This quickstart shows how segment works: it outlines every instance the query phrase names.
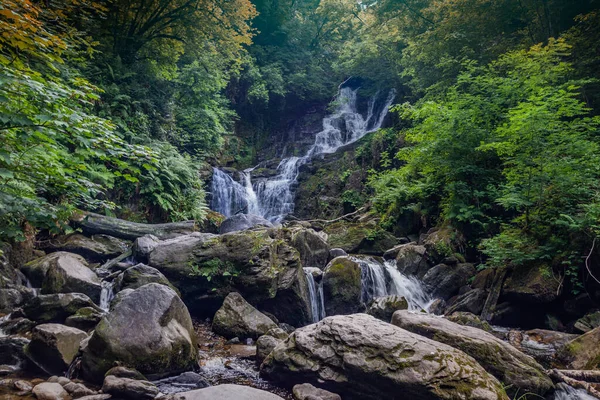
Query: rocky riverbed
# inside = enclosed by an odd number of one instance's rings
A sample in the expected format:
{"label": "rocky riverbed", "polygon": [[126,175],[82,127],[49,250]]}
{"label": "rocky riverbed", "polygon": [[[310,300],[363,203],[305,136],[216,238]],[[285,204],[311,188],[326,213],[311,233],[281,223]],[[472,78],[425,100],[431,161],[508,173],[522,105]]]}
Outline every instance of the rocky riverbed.
{"label": "rocky riverbed", "polygon": [[549,291],[533,274],[525,281],[510,271],[477,271],[473,265],[442,249],[452,248],[451,235],[437,230],[416,239],[369,235],[372,222],[366,215],[332,223],[295,221],[276,226],[254,219],[233,217],[226,222],[226,233],[196,231],[188,224],[160,225],[160,238],[147,233],[154,228],[94,215],[89,223],[84,219],[73,224],[81,232],[40,241],[28,253],[5,244],[1,259],[0,320],[0,397],[10,399],[209,399],[400,399],[398,392],[413,399],[506,399],[518,397],[556,399],[589,399],[598,394],[600,348],[598,320],[592,313],[575,321],[570,333],[547,326],[498,328],[507,318],[507,311],[523,302],[542,311]]}

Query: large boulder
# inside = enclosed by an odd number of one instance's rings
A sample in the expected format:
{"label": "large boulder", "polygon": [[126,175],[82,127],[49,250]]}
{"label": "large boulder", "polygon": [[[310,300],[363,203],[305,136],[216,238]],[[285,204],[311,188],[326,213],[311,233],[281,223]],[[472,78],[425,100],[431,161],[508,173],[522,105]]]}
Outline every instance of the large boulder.
{"label": "large boulder", "polygon": [[556,355],[561,364],[570,369],[587,370],[600,368],[600,327],[592,330],[582,335],[567,343],[560,349]]}
{"label": "large boulder", "polygon": [[99,312],[103,311],[99,307],[95,305],[87,295],[79,293],[59,293],[61,294],[40,295],[32,299],[24,306],[23,310],[27,318],[33,321],[40,323],[53,322],[62,323],[70,316],[76,314],[78,310],[86,307],[94,309]]}
{"label": "large boulder", "polygon": [[354,259],[348,256],[342,256],[334,259],[329,263],[325,269],[323,276],[323,292],[326,315],[335,315],[350,314],[362,311],[364,307],[361,301],[362,292],[361,269],[360,264]]}
{"label": "large boulder", "polygon": [[47,372],[51,374],[64,374],[75,357],[79,350],[80,342],[88,337],[85,332],[75,328],[59,324],[42,324],[35,327],[32,332],[32,338],[25,351],[28,356],[34,363]]}
{"label": "large boulder", "polygon": [[273,224],[268,220],[260,216],[251,214],[238,214],[224,220],[221,224],[219,228],[219,233],[222,234],[232,232],[245,230],[257,227],[273,227]]}
{"label": "large boulder", "polygon": [[488,291],[481,289],[472,289],[461,295],[457,297],[452,301],[448,304],[448,308],[446,310],[446,314],[451,314],[455,312],[467,312],[478,315],[482,312],[485,303],[488,296]]}
{"label": "large boulder", "polygon": [[224,384],[175,394],[166,398],[169,400],[213,400],[217,399],[226,400],[284,400],[280,396],[261,390],[246,386],[231,384]]}
{"label": "large boulder", "polygon": [[147,376],[161,376],[182,371],[192,367],[197,359],[196,338],[189,313],[185,305],[175,292],[167,286],[155,283],[151,283],[134,290],[129,290],[114,301],[110,312],[100,321],[83,352],[82,363],[82,372],[87,379],[98,382],[102,380],[106,372],[117,364],[136,369]]}
{"label": "large boulder", "polygon": [[356,222],[339,221],[328,225],[323,230],[329,235],[328,242],[332,248],[340,248],[348,253],[378,255],[382,255],[389,249],[398,244],[398,239],[388,232],[381,229],[373,221],[367,222]]}
{"label": "large boulder", "polygon": [[277,328],[277,325],[268,317],[249,304],[239,293],[233,292],[226,297],[222,306],[214,316],[212,324],[212,330],[216,333],[221,335],[229,339],[236,337],[243,339],[250,338],[254,340],[267,333],[270,329]]}
{"label": "large boulder", "polygon": [[77,328],[85,331],[89,331],[95,328],[102,318],[104,313],[100,311],[96,308],[88,307],[84,307],[77,310],[76,314],[71,315],[65,319],[65,325]]}
{"label": "large boulder", "polygon": [[91,261],[98,262],[102,262],[114,258],[127,251],[130,243],[121,239],[106,235],[100,234],[89,237],[76,233],[71,235],[62,236],[47,242],[42,248],[47,251],[61,251],[73,253],[80,255]]}
{"label": "large boulder", "polygon": [[160,270],[174,286],[179,289],[185,302],[190,305],[191,311],[205,317],[213,316],[222,303],[224,298],[231,292],[239,292],[249,303],[276,316],[278,320],[295,326],[307,323],[311,320],[306,277],[302,268],[298,251],[286,242],[281,228],[270,230],[249,230],[216,236],[211,234],[194,234],[160,242],[150,254],[148,264]]}
{"label": "large boulder", "polygon": [[100,296],[102,288],[100,279],[97,276],[88,266],[84,258],[76,254],[64,252],[57,252],[45,257],[51,257],[52,261],[49,266],[42,284],[42,294],[65,293],[82,293],[87,295],[97,304],[100,300]]}
{"label": "large boulder", "polygon": [[117,276],[114,286],[116,291],[119,291],[125,289],[136,289],[149,283],[158,283],[170,287],[177,292],[179,292],[160,271],[155,268],[140,263],[125,270]]}
{"label": "large boulder", "polygon": [[318,323],[298,329],[284,342],[274,349],[261,366],[261,375],[289,386],[301,383],[310,383],[339,394],[346,400],[376,400],[389,398],[392,393],[402,394],[403,398],[418,400],[445,399],[469,399],[508,400],[499,382],[485,371],[475,360],[461,351],[407,331],[364,314],[328,317]]}
{"label": "large boulder", "polygon": [[33,388],[33,393],[38,400],[70,400],[71,398],[68,393],[59,383],[53,382],[44,382],[37,385]]}
{"label": "large boulder", "polygon": [[269,330],[266,334],[258,338],[256,342],[256,359],[259,365],[262,363],[275,347],[289,337],[289,334],[280,328],[274,328]]}
{"label": "large boulder", "polygon": [[47,272],[50,267],[58,262],[57,260],[61,258],[65,253],[63,252],[57,252],[33,260],[25,264],[20,268],[21,272],[25,275],[33,287],[39,288],[41,287]]}
{"label": "large boulder", "polygon": [[477,272],[473,264],[465,263],[460,264],[454,265],[439,264],[430,269],[423,277],[423,283],[429,287],[433,296],[442,298],[447,300],[452,296],[457,293],[459,289],[467,284],[469,279]]}
{"label": "large boulder", "polygon": [[303,229],[293,233],[291,242],[292,246],[298,250],[303,268],[315,268],[324,269],[328,261],[330,248],[326,241],[316,232],[311,229]]}
{"label": "large boulder", "polygon": [[412,275],[421,278],[426,274],[430,267],[427,261],[426,250],[424,246],[413,243],[409,243],[403,245],[397,246],[396,265],[399,271],[405,275]]}
{"label": "large boulder", "polygon": [[463,351],[474,358],[490,373],[496,377],[507,386],[508,394],[524,393],[528,392],[543,395],[553,388],[552,381],[545,375],[543,367],[536,362],[533,358],[522,353],[509,344],[482,330],[468,326],[460,325],[443,318],[420,313],[415,313],[407,311],[397,311],[392,318],[392,324],[414,333],[448,345]]}
{"label": "large boulder", "polygon": [[553,277],[551,267],[543,264],[532,264],[515,268],[506,279],[502,288],[502,297],[511,303],[520,304],[524,303],[537,305],[550,303],[558,297],[558,290],[559,282]]}

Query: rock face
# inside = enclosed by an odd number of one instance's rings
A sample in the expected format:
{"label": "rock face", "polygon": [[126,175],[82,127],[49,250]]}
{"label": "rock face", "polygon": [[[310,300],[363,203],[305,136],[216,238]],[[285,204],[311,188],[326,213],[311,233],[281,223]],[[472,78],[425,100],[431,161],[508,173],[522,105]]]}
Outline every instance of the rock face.
{"label": "rock face", "polygon": [[43,324],[35,327],[32,332],[32,337],[31,341],[26,348],[26,353],[33,362],[49,373],[58,375],[65,373],[79,350],[80,342],[88,336],[85,332],[75,328],[57,324]]}
{"label": "rock face", "polygon": [[100,299],[101,287],[101,282],[95,273],[87,266],[87,262],[80,256],[75,254],[63,252],[57,252],[45,257],[52,258],[42,284],[42,294],[63,293],[82,293],[87,295],[94,301],[98,303]]}
{"label": "rock face", "polygon": [[367,308],[367,314],[371,315],[385,322],[390,322],[395,311],[408,309],[408,303],[405,298],[400,296],[392,295],[393,296],[388,296],[376,298],[371,302]]}
{"label": "rock face", "polygon": [[114,258],[127,251],[129,243],[111,236],[99,234],[89,237],[78,233],[60,237],[52,241],[47,245],[42,248],[47,251],[63,251],[77,254],[82,256],[89,260],[100,262]]}
{"label": "rock face", "polygon": [[251,214],[238,214],[224,220],[221,224],[219,228],[219,233],[221,234],[238,231],[249,229],[256,227],[273,227],[273,224],[271,222],[260,216]]}
{"label": "rock face", "polygon": [[64,322],[66,318],[76,313],[80,309],[86,307],[92,308],[101,313],[101,309],[95,305],[89,297],[80,293],[66,293],[62,294],[41,295],[34,298],[25,305],[23,310],[26,316],[31,320],[39,323],[52,322]]}
{"label": "rock face", "polygon": [[587,370],[600,368],[600,328],[596,328],[567,343],[557,354],[557,359],[569,369],[582,369]]}
{"label": "rock face", "polygon": [[161,272],[155,268],[141,263],[128,268],[116,278],[115,287],[118,291],[125,289],[136,289],[149,283],[158,283],[170,287],[177,292],[177,290]]}
{"label": "rock face", "polygon": [[387,250],[398,244],[398,239],[387,231],[379,230],[376,224],[372,223],[354,223],[343,221],[339,221],[326,226],[325,231],[329,236],[328,242],[331,247],[340,248],[349,253],[360,254],[381,255]]}
{"label": "rock face", "polygon": [[281,397],[265,391],[249,387],[232,384],[226,384],[175,394],[168,397],[169,400],[215,400],[217,399],[226,400],[283,400]]}
{"label": "rock face", "polygon": [[337,315],[350,314],[362,311],[361,296],[362,289],[361,278],[361,269],[359,263],[347,256],[334,258],[327,266],[323,276],[323,291],[325,302],[326,315]]}
{"label": "rock face", "polygon": [[307,323],[311,320],[306,278],[300,260],[299,252],[287,243],[283,229],[235,231],[234,232],[218,236],[210,234],[195,234],[160,242],[149,256],[149,265],[158,269],[181,291],[182,297],[194,313],[212,317],[230,292],[238,292],[251,304],[276,316],[278,320],[295,326]]}
{"label": "rock face", "polygon": [[440,297],[447,300],[453,295],[458,292],[459,288],[466,285],[469,279],[475,274],[476,270],[472,264],[464,263],[460,264],[454,265],[439,264],[430,269],[423,277],[423,281],[427,286],[431,288],[432,295],[435,297]]}
{"label": "rock face", "polygon": [[218,310],[213,319],[212,330],[216,333],[221,335],[229,339],[236,337],[242,339],[251,338],[255,340],[277,326],[270,318],[263,314],[248,303],[244,299],[239,293],[231,292],[225,299],[222,307]]}
{"label": "rock face", "polygon": [[283,343],[276,347],[262,365],[261,375],[287,385],[299,383],[310,383],[321,386],[341,395],[344,400],[376,400],[389,398],[391,393],[402,393],[403,398],[418,400],[443,399],[471,399],[508,400],[497,380],[486,372],[475,360],[458,350],[383,322],[365,314],[328,317],[318,323],[298,329]]}
{"label": "rock face", "polygon": [[532,358],[522,353],[510,345],[497,338],[493,335],[479,329],[454,323],[443,318],[422,314],[413,313],[406,311],[399,311],[393,314],[392,324],[393,324],[409,331],[448,345],[463,351],[474,358],[489,372],[509,387],[509,394],[531,392],[542,396],[553,387],[552,381],[543,373],[544,369]]}
{"label": "rock face", "polygon": [[557,297],[558,282],[552,276],[551,267],[544,265],[537,265],[535,264],[514,269],[504,283],[502,290],[503,297],[512,303],[546,304],[556,299]]}
{"label": "rock face", "polygon": [[130,291],[115,300],[109,313],[100,321],[83,352],[82,363],[82,372],[87,379],[98,382],[104,377],[105,372],[117,364],[135,369],[147,376],[159,376],[188,369],[195,364],[197,357],[196,341],[191,319],[188,311],[182,301],[173,290],[163,285],[152,283]]}

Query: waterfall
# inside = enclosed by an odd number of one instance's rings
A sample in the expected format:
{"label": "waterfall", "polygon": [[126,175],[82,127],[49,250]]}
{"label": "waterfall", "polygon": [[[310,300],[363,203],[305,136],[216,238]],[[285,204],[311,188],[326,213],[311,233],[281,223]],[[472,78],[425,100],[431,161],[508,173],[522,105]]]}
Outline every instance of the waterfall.
{"label": "waterfall", "polygon": [[359,264],[361,268],[362,292],[361,297],[361,301],[366,304],[370,303],[374,298],[392,295],[397,295],[403,297],[407,300],[409,306],[409,310],[427,310],[432,303],[432,299],[428,294],[423,284],[417,279],[413,277],[408,277],[399,272],[396,267],[395,260],[381,262],[377,259],[370,257],[358,258],[353,256],[353,260]]}
{"label": "waterfall", "polygon": [[113,299],[115,295],[113,285],[114,287],[114,282],[112,281],[103,280],[101,283],[101,288],[100,303],[99,305],[102,310],[108,311],[110,307],[110,304]]}
{"label": "waterfall", "polygon": [[318,322],[325,317],[325,312],[323,296],[323,291],[322,284],[317,286],[313,275],[310,268],[304,268],[304,272],[307,279],[308,285],[309,295],[309,299],[311,311],[312,322],[314,323]]}
{"label": "waterfall", "polygon": [[367,116],[363,117],[358,111],[357,102],[357,90],[349,87],[342,87],[336,98],[337,107],[334,113],[325,117],[322,123],[324,128],[316,134],[314,142],[303,157],[291,157],[282,159],[277,168],[277,175],[267,179],[261,179],[253,183],[251,179],[251,169],[245,170],[241,175],[240,183],[226,173],[216,168],[213,171],[213,177],[211,189],[212,196],[211,209],[227,216],[233,215],[239,212],[257,214],[273,222],[279,222],[294,210],[294,195],[293,190],[296,183],[300,167],[316,156],[335,152],[341,147],[357,141],[368,133],[378,130],[381,126],[395,97],[395,91],[391,90],[385,98],[377,94],[369,101]]}

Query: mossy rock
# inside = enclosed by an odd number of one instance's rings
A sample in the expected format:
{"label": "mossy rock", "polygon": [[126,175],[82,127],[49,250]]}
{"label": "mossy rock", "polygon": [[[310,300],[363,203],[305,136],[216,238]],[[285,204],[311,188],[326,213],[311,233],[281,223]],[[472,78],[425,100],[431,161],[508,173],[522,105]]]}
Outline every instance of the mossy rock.
{"label": "mossy rock", "polygon": [[553,277],[551,267],[546,264],[540,263],[531,263],[533,264],[515,267],[512,271],[510,275],[505,281],[502,290],[502,294],[505,299],[514,303],[524,302],[532,304],[546,304],[555,300],[558,296],[557,292],[559,283]]}
{"label": "mossy rock", "polygon": [[382,229],[373,221],[366,223],[359,223],[339,221],[332,224],[327,225],[324,230],[329,235],[328,244],[333,248],[340,248],[344,250],[348,253],[378,255],[383,255],[386,251],[399,243],[398,239],[388,232]]}
{"label": "mossy rock", "polygon": [[561,365],[569,369],[585,370],[600,369],[600,326],[565,344],[557,353],[556,357]]}
{"label": "mossy rock", "polygon": [[361,268],[359,263],[346,256],[334,258],[327,266],[323,275],[323,288],[326,312],[326,315],[339,315],[350,314],[363,311],[365,306],[361,303],[362,282],[361,284]]}

